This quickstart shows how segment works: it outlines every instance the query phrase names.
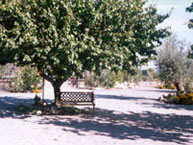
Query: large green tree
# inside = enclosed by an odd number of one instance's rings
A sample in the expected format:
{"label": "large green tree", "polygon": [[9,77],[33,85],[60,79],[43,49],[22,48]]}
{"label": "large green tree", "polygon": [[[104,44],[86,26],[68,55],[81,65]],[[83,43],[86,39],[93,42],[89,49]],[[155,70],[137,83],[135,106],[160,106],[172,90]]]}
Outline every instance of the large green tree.
{"label": "large green tree", "polygon": [[[126,70],[129,72],[133,72],[136,66],[138,66],[148,62],[155,54],[156,56],[155,48],[161,44],[161,39],[166,37],[169,34],[167,29],[158,29],[158,25],[164,21],[168,16],[168,14],[164,15],[157,14],[157,9],[153,6],[145,7],[145,0],[22,0],[16,3],[4,0],[3,2],[0,2],[0,39],[1,63],[5,63],[7,59],[6,55],[8,54],[20,66],[29,65],[37,67],[40,75],[53,84],[55,95],[55,99],[57,99],[57,95],[63,82],[73,75],[79,76],[84,70],[93,71],[99,73],[103,69],[107,69],[115,71],[122,70]],[[8,61],[12,61],[12,59],[8,59]]]}

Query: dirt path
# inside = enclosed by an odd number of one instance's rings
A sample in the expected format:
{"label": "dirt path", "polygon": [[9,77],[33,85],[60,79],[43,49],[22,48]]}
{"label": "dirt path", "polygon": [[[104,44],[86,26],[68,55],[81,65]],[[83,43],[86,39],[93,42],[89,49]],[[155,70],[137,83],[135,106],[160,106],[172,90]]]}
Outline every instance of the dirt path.
{"label": "dirt path", "polygon": [[[154,89],[152,88],[141,88],[137,90],[126,89],[124,90],[95,90],[96,98],[96,113],[95,117],[89,116],[38,116],[16,115],[14,111],[15,106],[21,103],[31,103],[34,96],[34,94],[10,93],[0,92],[0,145],[14,145],[12,144],[25,145],[78,145],[193,145],[193,106],[189,106],[164,104],[156,100],[158,97],[168,93],[168,91]],[[47,90],[47,99],[52,99],[51,93]]]}

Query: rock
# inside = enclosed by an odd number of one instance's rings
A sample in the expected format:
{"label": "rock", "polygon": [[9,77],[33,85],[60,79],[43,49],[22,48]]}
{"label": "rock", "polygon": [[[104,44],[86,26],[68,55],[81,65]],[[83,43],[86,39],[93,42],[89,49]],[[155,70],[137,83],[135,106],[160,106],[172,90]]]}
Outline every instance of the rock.
{"label": "rock", "polygon": [[42,111],[40,110],[39,109],[36,113],[36,115],[42,115]]}
{"label": "rock", "polygon": [[44,101],[43,104],[43,106],[47,106],[47,102]]}

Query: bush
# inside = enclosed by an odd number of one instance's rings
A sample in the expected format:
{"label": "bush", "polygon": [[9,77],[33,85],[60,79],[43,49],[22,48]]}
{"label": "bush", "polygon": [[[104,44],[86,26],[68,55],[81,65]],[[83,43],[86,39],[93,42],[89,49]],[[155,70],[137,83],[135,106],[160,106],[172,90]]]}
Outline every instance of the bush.
{"label": "bush", "polygon": [[141,71],[138,67],[132,74],[130,74],[126,71],[125,70],[116,72],[111,72],[108,70],[103,70],[100,75],[98,75],[95,73],[91,72],[87,72],[85,75],[85,84],[86,86],[95,87],[101,87],[112,88],[115,86],[116,82],[122,83],[125,82],[133,82],[137,84],[138,83],[141,81],[150,81],[157,80],[158,75],[156,71],[154,69],[142,70]]}
{"label": "bush", "polygon": [[41,90],[36,88],[32,90],[32,92],[37,94],[42,92],[41,91]]}
{"label": "bush", "polygon": [[12,90],[10,91],[21,92],[32,91],[34,89],[38,88],[38,84],[40,83],[40,75],[39,77],[36,69],[29,66],[24,66],[26,67],[22,67],[18,68],[17,75],[15,80],[10,89]]}
{"label": "bush", "polygon": [[109,70],[103,70],[100,75],[94,74],[96,73],[91,73],[85,77],[85,85],[87,86],[94,87],[98,87],[113,88],[116,82],[118,82],[122,83],[123,81],[123,73],[121,72],[116,72],[118,73],[107,71]]}
{"label": "bush", "polygon": [[157,88],[160,89],[166,89],[164,85],[157,85]]}
{"label": "bush", "polygon": [[186,94],[182,94],[175,96],[177,95],[173,95],[169,94],[168,96],[164,96],[163,98],[164,102],[169,103],[176,104],[191,105],[193,104],[193,93],[184,93]]}
{"label": "bush", "polygon": [[169,89],[176,90],[176,86],[174,84],[170,83],[167,83],[163,85],[158,85],[157,88],[162,89]]}

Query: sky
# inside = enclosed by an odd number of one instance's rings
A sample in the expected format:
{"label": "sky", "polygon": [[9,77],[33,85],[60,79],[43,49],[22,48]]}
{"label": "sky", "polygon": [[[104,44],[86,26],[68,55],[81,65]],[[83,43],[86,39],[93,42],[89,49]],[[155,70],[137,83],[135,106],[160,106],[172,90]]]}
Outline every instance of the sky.
{"label": "sky", "polygon": [[[192,4],[193,0],[148,0],[148,4],[154,4],[158,10],[158,13],[161,14],[166,14],[170,12],[172,10],[170,17],[165,20],[159,27],[165,28],[166,27],[171,27],[171,30],[172,34],[176,35],[179,41],[180,40],[186,40],[186,43],[189,44],[193,44],[193,28],[192,30],[187,27],[187,22],[188,24],[189,19],[193,18],[193,13],[190,13],[186,12],[186,8]],[[153,68],[155,68],[155,63],[156,62],[152,61],[148,63],[148,65],[143,66],[142,69]]]}
{"label": "sky", "polygon": [[189,43],[193,44],[193,30],[192,30],[187,27],[187,23],[190,18],[193,18],[193,13],[190,13],[186,12],[186,8],[192,4],[193,0],[149,0],[150,5],[151,4],[155,4],[158,10],[159,15],[160,14],[164,14],[168,13],[173,9],[170,17],[164,21],[164,23],[160,25],[160,27],[164,27],[168,26],[171,27],[171,30],[173,34],[177,35],[177,38],[180,40],[186,40],[188,44]]}

